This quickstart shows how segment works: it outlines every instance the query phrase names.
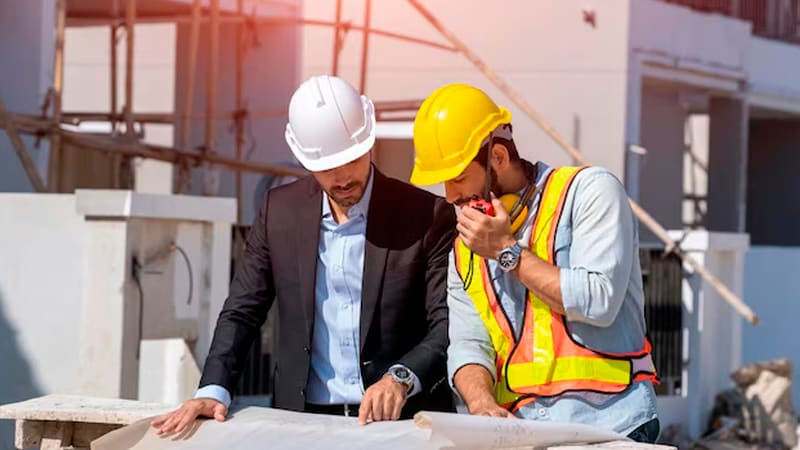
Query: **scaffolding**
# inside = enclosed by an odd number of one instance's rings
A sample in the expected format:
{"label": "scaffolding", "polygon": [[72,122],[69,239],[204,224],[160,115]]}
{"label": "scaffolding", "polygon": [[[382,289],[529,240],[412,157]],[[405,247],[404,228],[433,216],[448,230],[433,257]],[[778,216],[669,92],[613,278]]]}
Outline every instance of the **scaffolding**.
{"label": "scaffolding", "polygon": [[[244,122],[249,117],[284,117],[288,111],[248,111],[245,105],[242,86],[243,44],[243,27],[253,25],[329,26],[334,32],[331,74],[338,75],[343,36],[349,30],[362,31],[359,88],[364,93],[367,78],[369,35],[377,35],[461,54],[579,164],[589,164],[578,149],[554,128],[490,67],[418,0],[405,0],[448,41],[450,45],[371,27],[372,0],[364,0],[363,26],[341,20],[342,0],[336,0],[335,21],[294,18],[257,17],[243,13],[243,0],[238,0],[236,13],[221,13],[218,0],[205,0],[210,5],[204,10],[203,0],[193,0],[188,16],[185,9],[165,0],[110,0],[107,14],[79,12],[67,15],[67,0],[57,0],[53,87],[47,97],[41,118],[8,112],[0,98],[0,124],[8,135],[28,177],[37,192],[55,191],[57,186],[58,164],[62,144],[67,142],[89,150],[112,154],[121,159],[139,157],[169,162],[179,168],[177,192],[183,193],[190,168],[207,164],[222,167],[236,172],[236,199],[242,201],[242,171],[283,176],[304,176],[306,171],[275,165],[255,163],[242,159]],[[195,86],[194,71],[188,70],[187,90],[181,114],[150,114],[133,112],[134,26],[141,23],[161,23],[190,24],[190,38],[187,67],[195,67],[199,48],[200,23],[208,23],[209,29],[208,82],[206,88],[206,110],[204,114],[192,114],[192,96]],[[102,25],[111,27],[111,111],[86,113],[64,112],[61,106],[64,60],[64,30],[68,21],[73,25]],[[664,243],[667,253],[673,253],[714,288],[738,313],[752,324],[759,324],[759,319],[743,301],[706,268],[680,248],[661,225],[634,201],[629,200],[635,216]],[[235,110],[220,112],[216,107],[220,23],[237,23],[235,95]],[[135,133],[135,123],[179,123],[183,126],[177,147],[165,147],[139,142]],[[47,184],[43,183],[19,134],[29,134],[50,139],[51,148]],[[215,122],[217,118],[233,119],[235,134],[235,158],[216,155],[212,146],[215,135]],[[122,113],[118,111],[117,86],[117,37],[119,28],[124,30],[126,39],[124,103]],[[113,132],[108,136],[89,135],[65,129],[62,124],[75,124],[91,119],[110,121]],[[376,114],[389,120],[392,113],[413,112],[421,105],[419,100],[376,103]],[[197,149],[189,148],[191,118],[205,119],[204,144]],[[125,135],[115,133],[118,124],[125,123]],[[125,1],[124,17],[120,17],[120,1]]]}

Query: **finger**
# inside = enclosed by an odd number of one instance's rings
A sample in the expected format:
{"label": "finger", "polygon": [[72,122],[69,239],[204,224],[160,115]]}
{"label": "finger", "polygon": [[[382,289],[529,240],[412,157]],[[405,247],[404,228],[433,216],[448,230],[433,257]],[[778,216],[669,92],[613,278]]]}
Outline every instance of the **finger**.
{"label": "finger", "polygon": [[360,425],[366,425],[366,424],[371,412],[371,408],[372,396],[368,394],[370,394],[369,389],[362,398],[362,402],[360,406],[359,411],[358,421]]}
{"label": "finger", "polygon": [[470,230],[474,230],[479,227],[478,223],[474,220],[467,217],[466,218],[463,214],[458,216],[457,220],[457,224],[460,225],[465,228]]}
{"label": "finger", "polygon": [[186,413],[178,422],[174,430],[178,433],[182,432],[186,427],[188,425],[194,421],[198,417],[194,414]]}
{"label": "finger", "polygon": [[461,224],[460,223],[456,225],[457,230],[462,237],[463,238],[472,238],[474,235],[474,231],[467,228]]}
{"label": "finger", "polygon": [[382,410],[383,412],[383,399],[380,394],[376,399],[372,401],[371,409],[372,417],[373,421],[381,421],[383,417]]}
{"label": "finger", "polygon": [[508,213],[505,209],[501,201],[492,194],[492,204],[494,208],[495,212],[495,218],[504,220],[508,217]]}
{"label": "finger", "polygon": [[174,412],[170,412],[172,413],[165,414],[158,417],[152,421],[151,422],[151,426],[157,428],[164,424],[166,421]]}
{"label": "finger", "polygon": [[219,422],[224,422],[226,418],[227,414],[227,408],[222,404],[218,404],[214,407],[214,411],[213,415],[214,419],[218,421]]}
{"label": "finger", "polygon": [[174,428],[174,424],[176,420],[180,413],[179,412],[169,417],[166,421],[157,432],[158,435],[162,435],[170,433]]}
{"label": "finger", "polygon": [[393,419],[391,420],[398,420],[400,417],[402,410],[402,409],[406,402],[405,398],[401,400],[396,402],[393,409],[391,418]]}
{"label": "finger", "polygon": [[393,396],[386,396],[382,404],[382,420],[393,420],[393,414],[395,403]]}

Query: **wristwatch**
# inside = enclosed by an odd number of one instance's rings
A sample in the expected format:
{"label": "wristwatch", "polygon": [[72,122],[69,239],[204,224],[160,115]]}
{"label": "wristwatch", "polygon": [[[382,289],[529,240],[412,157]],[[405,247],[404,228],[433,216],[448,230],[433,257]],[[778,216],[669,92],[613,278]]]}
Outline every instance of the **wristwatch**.
{"label": "wristwatch", "polygon": [[392,377],[394,381],[407,385],[407,394],[411,392],[414,386],[414,376],[412,372],[407,368],[403,366],[393,366],[388,369],[387,373]]}
{"label": "wristwatch", "polygon": [[522,250],[521,246],[517,243],[516,243],[511,246],[504,249],[499,253],[497,260],[499,267],[505,272],[509,272],[513,270],[518,266]]}

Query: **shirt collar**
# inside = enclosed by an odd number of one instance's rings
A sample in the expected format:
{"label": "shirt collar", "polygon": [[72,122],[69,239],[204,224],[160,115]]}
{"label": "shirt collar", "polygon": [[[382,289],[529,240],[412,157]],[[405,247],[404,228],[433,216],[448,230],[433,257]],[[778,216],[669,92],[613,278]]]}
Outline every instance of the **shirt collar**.
{"label": "shirt collar", "polygon": [[[360,216],[367,217],[373,187],[374,173],[373,165],[371,165],[366,187],[361,199],[356,204],[352,206],[348,212],[348,218],[353,219]],[[327,194],[323,189],[322,208],[322,218],[324,219],[332,217],[332,213],[330,205],[330,201]]]}

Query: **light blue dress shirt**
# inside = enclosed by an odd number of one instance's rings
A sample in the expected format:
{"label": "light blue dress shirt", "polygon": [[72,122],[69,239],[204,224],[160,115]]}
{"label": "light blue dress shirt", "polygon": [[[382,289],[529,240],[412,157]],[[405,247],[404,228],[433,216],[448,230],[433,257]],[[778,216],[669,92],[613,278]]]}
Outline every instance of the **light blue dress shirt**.
{"label": "light blue dress shirt", "polygon": [[[373,184],[373,169],[361,200],[349,209],[347,222],[339,225],[334,218],[327,194],[323,192],[317,262],[316,266],[315,309],[312,341],[311,366],[306,392],[307,402],[315,404],[359,404],[365,391],[359,364],[361,298],[367,219]],[[208,385],[198,390],[194,398],[214,398],[229,407],[231,400],[230,393],[220,385]],[[410,396],[421,391],[421,385],[415,375],[415,384]]]}
{"label": "light blue dress shirt", "polygon": [[359,337],[362,282],[367,216],[372,190],[372,173],[362,199],[348,210],[348,221],[339,225],[334,218],[327,194],[323,193],[321,223],[316,271],[315,309],[312,339],[311,368],[308,381],[306,398],[309,403],[324,404],[359,403],[364,391],[359,364]]}
{"label": "light blue dress shirt", "polygon": [[[637,228],[623,187],[613,174],[599,167],[590,167],[577,175],[568,193],[555,237],[555,257],[560,270],[561,291],[570,332],[578,343],[589,343],[599,350],[614,353],[626,353],[640,350],[645,337],[644,298],[638,251]],[[554,398],[541,398],[520,408],[516,415],[528,419],[591,424],[627,435],[637,427],[657,417],[655,392],[650,381],[637,382],[621,395],[611,395],[589,392],[574,392]],[[456,270],[451,251],[448,279],[449,332],[448,369],[451,384],[457,370],[467,364],[481,364],[494,376],[495,353],[489,335]],[[514,275],[503,272],[493,259],[488,264],[493,285],[515,333],[519,333],[527,298],[526,289]],[[525,224],[516,236],[521,246],[528,248],[539,200],[537,193]],[[538,162],[539,184],[551,170],[543,164]]]}

